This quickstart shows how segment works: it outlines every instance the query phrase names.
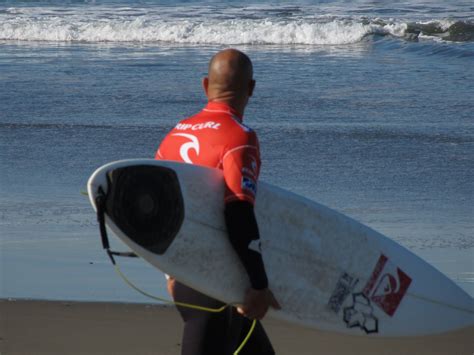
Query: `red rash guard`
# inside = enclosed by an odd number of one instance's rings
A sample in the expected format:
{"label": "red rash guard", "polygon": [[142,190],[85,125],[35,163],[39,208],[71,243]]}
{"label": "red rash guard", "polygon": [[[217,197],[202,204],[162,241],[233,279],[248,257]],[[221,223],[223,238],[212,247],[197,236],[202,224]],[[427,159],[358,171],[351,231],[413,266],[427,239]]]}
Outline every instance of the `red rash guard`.
{"label": "red rash guard", "polygon": [[259,239],[258,227],[253,208],[256,192],[256,186],[260,168],[260,157],[258,140],[254,131],[242,124],[242,119],[228,104],[217,102],[209,102],[207,106],[199,113],[178,123],[175,127],[163,140],[156,154],[155,158],[159,160],[170,160],[206,166],[223,170],[226,187],[224,212],[229,239],[243,264],[248,274],[251,285],[255,289],[264,289],[269,285],[260,251],[249,249],[250,243]]}
{"label": "red rash guard", "polygon": [[261,165],[258,139],[255,132],[242,123],[242,118],[227,104],[219,102],[209,102],[205,108],[199,113],[178,123],[170,133],[165,137],[154,157],[159,160],[170,160],[195,164],[223,170],[226,186],[225,203],[238,200],[247,201],[254,205],[256,190],[256,185]]}

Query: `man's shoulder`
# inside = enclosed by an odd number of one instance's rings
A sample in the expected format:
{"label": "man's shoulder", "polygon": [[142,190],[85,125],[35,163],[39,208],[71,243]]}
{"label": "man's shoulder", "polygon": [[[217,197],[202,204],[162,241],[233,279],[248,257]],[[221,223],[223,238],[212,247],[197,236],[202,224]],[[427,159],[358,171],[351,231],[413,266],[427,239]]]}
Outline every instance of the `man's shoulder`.
{"label": "man's shoulder", "polygon": [[245,154],[243,155],[252,154],[256,154],[256,156],[259,156],[260,152],[259,144],[257,136],[253,130],[249,131],[240,130],[237,134],[233,135],[232,138],[227,141],[225,145],[224,157],[230,154]]}
{"label": "man's shoulder", "polygon": [[232,117],[231,119],[236,128],[240,130],[244,133],[250,135],[256,135],[255,131],[250,127],[244,123],[240,121],[237,117]]}
{"label": "man's shoulder", "polygon": [[233,121],[230,125],[229,132],[229,136],[231,139],[233,146],[240,145],[253,145],[258,146],[258,139],[256,131],[251,128],[243,123],[239,122],[237,119],[233,119]]}

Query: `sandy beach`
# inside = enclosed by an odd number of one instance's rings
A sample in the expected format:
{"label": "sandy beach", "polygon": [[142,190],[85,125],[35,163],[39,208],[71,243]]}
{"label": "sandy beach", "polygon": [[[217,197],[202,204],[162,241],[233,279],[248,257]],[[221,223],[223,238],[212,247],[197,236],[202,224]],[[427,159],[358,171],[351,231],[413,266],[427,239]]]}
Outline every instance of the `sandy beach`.
{"label": "sandy beach", "polygon": [[[181,320],[173,307],[156,305],[55,301],[0,300],[0,354],[145,354],[176,355],[180,354]],[[264,323],[278,354],[293,354],[297,355],[322,354],[344,355],[342,354],[387,355],[415,354],[464,355],[472,355],[474,351],[474,328],[465,329],[451,333],[427,337],[396,339],[381,338],[349,337],[306,329],[268,319]]]}

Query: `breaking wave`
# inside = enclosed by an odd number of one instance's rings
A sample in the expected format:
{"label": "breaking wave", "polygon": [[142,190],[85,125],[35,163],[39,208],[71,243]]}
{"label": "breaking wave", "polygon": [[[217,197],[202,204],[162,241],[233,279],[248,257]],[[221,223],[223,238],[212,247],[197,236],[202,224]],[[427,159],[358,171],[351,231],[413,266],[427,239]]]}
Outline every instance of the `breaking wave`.
{"label": "breaking wave", "polygon": [[370,35],[386,35],[413,40],[421,38],[432,38],[437,40],[469,42],[474,40],[474,22],[470,20],[438,20],[419,22],[411,22],[404,20],[325,15],[308,15],[306,10],[303,15],[296,10],[277,15],[266,12],[260,16],[253,15],[249,9],[235,9],[227,12],[211,13],[192,12],[177,9],[173,12],[168,9],[110,8],[75,9],[53,8],[9,8],[0,12],[0,40],[72,42],[136,42],[145,43],[160,42],[184,44],[202,44],[245,45],[260,44],[291,45],[341,45],[359,42]]}

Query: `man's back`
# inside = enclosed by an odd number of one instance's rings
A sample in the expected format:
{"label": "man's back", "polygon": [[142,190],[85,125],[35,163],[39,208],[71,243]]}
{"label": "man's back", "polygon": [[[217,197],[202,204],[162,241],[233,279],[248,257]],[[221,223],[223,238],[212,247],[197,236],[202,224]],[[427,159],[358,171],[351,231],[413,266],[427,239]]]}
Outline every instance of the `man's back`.
{"label": "man's back", "polygon": [[162,159],[178,161],[215,168],[223,170],[227,188],[226,189],[225,202],[237,200],[244,200],[253,203],[256,191],[256,182],[258,177],[260,165],[260,158],[258,140],[254,131],[242,124],[237,114],[226,103],[210,102],[200,113],[184,120],[180,121],[162,142],[156,154],[156,159]]}

